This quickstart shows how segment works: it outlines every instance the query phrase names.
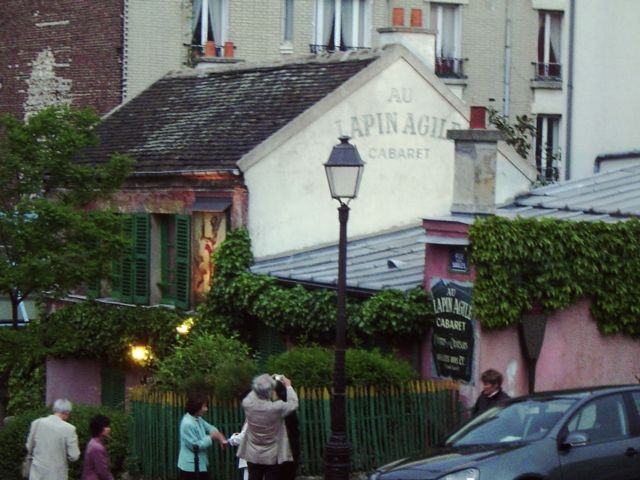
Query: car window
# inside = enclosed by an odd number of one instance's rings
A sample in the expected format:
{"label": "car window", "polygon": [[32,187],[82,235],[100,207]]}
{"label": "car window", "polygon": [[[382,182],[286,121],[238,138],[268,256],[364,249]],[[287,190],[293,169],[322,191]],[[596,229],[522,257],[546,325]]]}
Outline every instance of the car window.
{"label": "car window", "polygon": [[492,408],[471,420],[449,438],[446,443],[453,446],[490,444],[536,440],[545,436],[571,406],[575,400],[555,398],[551,399],[530,399]]}
{"label": "car window", "polygon": [[640,414],[640,392],[634,392],[630,395],[632,395],[633,402],[635,406],[636,410],[639,416]]}
{"label": "car window", "polygon": [[611,395],[594,400],[587,404],[577,411],[567,424],[567,428],[569,432],[573,432],[578,431],[586,433],[589,437],[591,443],[595,443],[625,438],[629,436],[628,421],[623,399],[622,395]]}

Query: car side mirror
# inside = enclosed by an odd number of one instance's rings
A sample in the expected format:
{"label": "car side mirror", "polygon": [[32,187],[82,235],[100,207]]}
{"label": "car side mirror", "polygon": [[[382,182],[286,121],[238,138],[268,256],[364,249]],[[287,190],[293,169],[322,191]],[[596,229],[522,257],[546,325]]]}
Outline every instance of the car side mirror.
{"label": "car side mirror", "polygon": [[582,432],[571,432],[561,441],[560,446],[561,449],[566,450],[576,447],[585,446],[590,442],[590,438],[586,433]]}

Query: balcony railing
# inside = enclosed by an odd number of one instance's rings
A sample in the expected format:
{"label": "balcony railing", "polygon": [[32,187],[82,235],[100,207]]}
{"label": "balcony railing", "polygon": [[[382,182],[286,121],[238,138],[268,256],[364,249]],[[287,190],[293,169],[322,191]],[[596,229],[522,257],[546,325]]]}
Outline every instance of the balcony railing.
{"label": "balcony railing", "polygon": [[562,81],[562,73],[561,64],[557,63],[551,63],[531,62],[534,67],[534,79],[540,81]]}
{"label": "balcony railing", "polygon": [[463,71],[463,64],[467,59],[448,57],[435,57],[435,72],[438,77],[445,78],[466,78]]}
{"label": "balcony railing", "polygon": [[361,50],[370,48],[371,47],[352,46],[342,45],[338,46],[330,45],[325,45],[309,44],[311,54],[326,53],[334,53],[340,51],[346,51]]}

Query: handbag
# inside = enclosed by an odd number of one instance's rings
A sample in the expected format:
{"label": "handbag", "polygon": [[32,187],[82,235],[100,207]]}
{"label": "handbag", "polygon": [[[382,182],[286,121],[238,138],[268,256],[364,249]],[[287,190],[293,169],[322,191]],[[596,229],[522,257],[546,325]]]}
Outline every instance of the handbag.
{"label": "handbag", "polygon": [[[33,446],[27,453],[21,465],[21,474],[23,479],[29,479],[33,458]],[[37,426],[39,422],[34,420],[33,429],[33,437],[35,442],[35,435],[37,431]]]}
{"label": "handbag", "polygon": [[21,470],[22,478],[27,479],[29,478],[33,457],[29,452],[25,457],[23,461],[21,466]]}

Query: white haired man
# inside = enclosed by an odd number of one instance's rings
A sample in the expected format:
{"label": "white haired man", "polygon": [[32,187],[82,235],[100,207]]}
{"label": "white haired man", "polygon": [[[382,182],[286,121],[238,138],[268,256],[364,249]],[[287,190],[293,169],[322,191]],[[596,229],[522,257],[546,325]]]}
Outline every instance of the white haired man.
{"label": "white haired man", "polygon": [[246,419],[246,430],[244,438],[238,449],[237,456],[246,460],[248,466],[249,480],[279,480],[280,476],[278,465],[293,460],[285,425],[284,418],[298,408],[298,397],[291,385],[291,381],[283,375],[277,379],[285,385],[287,393],[287,402],[274,398],[274,389],[276,385],[276,380],[268,374],[263,374],[254,378],[252,384],[252,391],[243,399],[242,404]]}
{"label": "white haired man", "polygon": [[80,458],[80,451],[78,445],[78,439],[75,427],[67,422],[73,406],[68,399],[59,399],[54,402],[52,415],[34,420],[31,424],[26,446],[27,450],[32,453],[33,459],[28,480],[68,480],[68,461],[74,462]]}

